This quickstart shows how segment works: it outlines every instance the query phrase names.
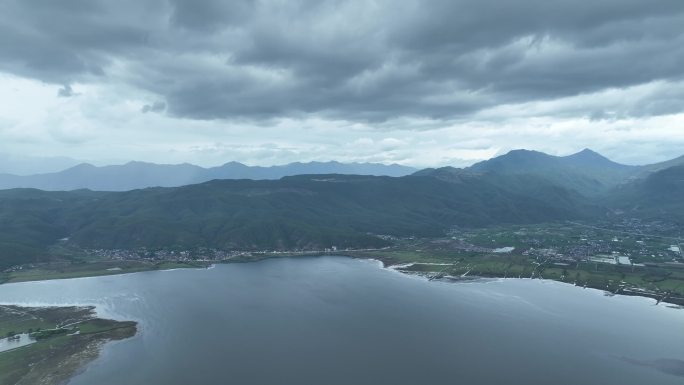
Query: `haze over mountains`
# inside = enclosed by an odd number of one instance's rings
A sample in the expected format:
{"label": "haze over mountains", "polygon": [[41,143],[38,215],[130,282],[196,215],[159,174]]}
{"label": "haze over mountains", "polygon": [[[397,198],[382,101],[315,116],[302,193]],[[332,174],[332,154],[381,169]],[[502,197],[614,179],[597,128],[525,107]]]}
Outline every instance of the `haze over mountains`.
{"label": "haze over mountains", "polygon": [[417,169],[395,164],[389,165],[370,163],[341,163],[332,161],[328,162],[291,163],[291,164],[267,167],[249,166],[236,162],[230,162],[221,166],[206,168],[190,164],[167,165],[142,162],[130,162],[125,164],[98,167],[85,163],[58,172],[24,176],[8,174],[0,174],[0,189],[19,188],[34,188],[51,191],[66,191],[80,189],[88,189],[98,191],[123,191],[151,187],[175,187],[200,183],[216,179],[249,179],[258,180],[279,179],[286,176],[306,174],[343,174],[389,176],[399,177],[413,173]]}
{"label": "haze over mountains", "polygon": [[37,156],[18,155],[14,154],[0,153],[0,174],[29,175],[44,173],[58,172],[79,164],[84,162],[72,158],[60,156],[49,157]]}
{"label": "haze over mountains", "polygon": [[[123,191],[151,187],[176,187],[204,182],[216,179],[245,179],[262,180],[279,179],[286,176],[313,174],[337,174],[387,176],[397,177],[409,175],[417,171],[413,168],[396,164],[320,162],[298,163],[267,167],[249,166],[236,162],[230,162],[221,166],[206,168],[186,163],[170,165],[134,161],[122,165],[98,166],[82,163],[58,172],[29,175],[16,175],[9,173],[0,173],[0,189],[21,188],[34,188],[50,191],[66,191],[80,189],[88,189],[96,191]],[[424,175],[436,171],[441,174],[476,173],[492,173],[504,175],[535,175],[561,186],[577,191],[588,196],[599,195],[617,186],[655,171],[684,163],[684,156],[662,163],[640,166],[633,166],[616,163],[589,149],[567,156],[555,156],[536,151],[518,150],[460,169],[449,167],[422,170],[416,175]]]}

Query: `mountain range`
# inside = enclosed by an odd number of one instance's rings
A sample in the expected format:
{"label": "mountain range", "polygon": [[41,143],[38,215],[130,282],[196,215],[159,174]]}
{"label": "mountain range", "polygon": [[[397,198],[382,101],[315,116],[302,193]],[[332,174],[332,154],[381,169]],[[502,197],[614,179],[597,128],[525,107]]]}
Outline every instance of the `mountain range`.
{"label": "mountain range", "polygon": [[634,166],[616,163],[589,149],[567,156],[555,156],[531,150],[514,150],[504,155],[480,162],[462,169],[448,167],[420,170],[396,164],[320,162],[296,163],[269,167],[249,166],[236,162],[230,162],[221,166],[206,168],[186,163],[172,165],[141,162],[130,162],[122,165],[98,166],[82,163],[58,172],[29,175],[16,175],[0,172],[0,189],[21,188],[34,188],[50,191],[67,191],[81,189],[100,191],[123,191],[151,187],[176,187],[201,183],[217,179],[236,179],[273,180],[288,176],[312,174],[337,174],[387,176],[398,177],[411,174],[424,175],[435,173],[445,175],[464,174],[534,175],[545,179],[559,186],[573,190],[587,196],[597,196],[608,192],[616,187],[644,177],[653,172],[684,164],[684,156],[657,164]]}
{"label": "mountain range", "polygon": [[177,187],[154,187],[124,191],[46,191],[34,189],[9,189],[0,191],[0,269],[17,264],[50,259],[50,246],[63,242],[82,248],[165,248],[188,249],[203,247],[262,250],[319,249],[329,247],[379,247],[389,244],[384,235],[429,237],[443,235],[451,227],[478,227],[499,224],[543,223],[552,221],[601,219],[624,216],[649,218],[684,223],[684,158],[649,166],[628,166],[615,163],[589,150],[565,157],[557,157],[537,152],[519,150],[463,169],[449,167],[423,170],[401,177],[363,175],[313,174],[261,180],[237,179],[214,179],[206,182]]}
{"label": "mountain range", "polygon": [[210,247],[226,249],[321,249],[327,247],[379,247],[387,244],[378,234],[401,236],[439,236],[452,226],[481,226],[511,223],[530,223],[593,217],[597,209],[579,194],[556,187],[538,178],[524,177],[511,188],[503,188],[489,178],[474,178],[467,183],[457,184],[426,176],[384,177],[330,174],[285,177],[279,180],[218,180],[176,188],[151,188],[120,192],[97,192],[86,190],[52,192],[32,189],[0,190],[0,267],[23,261],[41,260],[47,256],[46,250],[61,239],[83,248],[123,249],[130,248],[182,248]]}
{"label": "mountain range", "polygon": [[123,191],[151,187],[175,187],[200,183],[216,179],[247,179],[260,180],[279,179],[286,176],[306,174],[328,174],[332,173],[343,174],[389,176],[397,177],[411,174],[417,170],[410,167],[394,164],[388,165],[372,163],[341,163],[332,161],[324,162],[295,163],[269,167],[249,166],[236,162],[230,162],[218,167],[205,168],[187,163],[174,165],[170,165],[141,162],[131,162],[121,165],[114,165],[97,167],[87,163],[83,163],[58,172],[29,175],[0,174],[0,189],[21,188],[33,188],[51,191],[66,191],[80,189],[87,189],[99,191]]}
{"label": "mountain range", "polygon": [[655,164],[634,166],[617,163],[589,149],[567,156],[555,156],[536,151],[524,150],[515,150],[501,156],[477,163],[469,167],[462,169],[447,167],[436,169],[429,169],[418,171],[417,175],[455,175],[467,173],[474,174],[519,175],[533,175],[544,179],[561,187],[576,191],[586,196],[595,197],[609,193],[621,186],[625,187],[630,183],[646,177],[650,174],[673,166],[684,165],[684,156],[664,162]]}

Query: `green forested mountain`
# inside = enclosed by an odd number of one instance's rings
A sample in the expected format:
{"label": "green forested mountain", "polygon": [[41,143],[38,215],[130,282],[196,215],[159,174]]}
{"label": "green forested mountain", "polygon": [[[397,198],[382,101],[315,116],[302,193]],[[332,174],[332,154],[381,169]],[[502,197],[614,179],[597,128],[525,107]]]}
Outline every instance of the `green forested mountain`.
{"label": "green forested mountain", "polygon": [[45,255],[45,248],[63,238],[80,247],[93,248],[174,247],[188,248],[201,246],[233,249],[277,249],[339,247],[378,247],[386,244],[377,234],[429,236],[442,235],[450,226],[482,226],[498,223],[527,223],[589,217],[598,213],[580,195],[531,177],[511,178],[504,182],[478,177],[469,178],[466,183],[455,183],[430,176],[386,177],[332,175],[290,176],[277,181],[219,180],[177,188],[152,188],[122,192],[48,192],[26,189],[0,191],[0,248],[3,266],[26,260],[38,260]]}
{"label": "green forested mountain", "polygon": [[674,221],[684,222],[684,165],[679,165],[646,174],[643,178],[639,178],[616,188],[603,198],[605,205],[624,210],[626,214],[644,216]]}
{"label": "green forested mountain", "polygon": [[684,167],[676,160],[652,166],[624,166],[610,161],[591,151],[585,151],[569,157],[556,157],[529,151],[517,151],[465,169],[450,168],[427,169],[406,177],[386,177],[330,174],[293,176],[275,180],[216,180],[182,187],[150,188],[121,192],[95,192],[87,190],[49,192],[31,189],[0,190],[0,267],[49,258],[46,250],[60,240],[82,248],[180,248],[211,247],[224,249],[279,250],[302,249],[380,247],[388,244],[380,235],[409,236],[440,236],[452,226],[475,227],[495,224],[538,223],[561,220],[603,218],[607,215],[631,215],[684,221]]}
{"label": "green forested mountain", "polygon": [[577,191],[588,196],[594,196],[600,194],[621,183],[638,172],[639,167],[624,165],[614,162],[593,151],[587,149],[572,155],[560,157],[534,151],[522,150],[512,151],[502,156],[478,163],[468,168],[469,172],[486,173],[495,173],[507,175],[534,175],[545,179],[560,186]]}
{"label": "green forested mountain", "polygon": [[679,165],[684,165],[684,156],[660,163],[640,166],[625,165],[614,162],[591,150],[587,149],[568,156],[553,156],[538,151],[522,150],[513,150],[508,153],[473,165],[463,169],[456,169],[449,167],[438,169],[428,169],[419,171],[414,175],[431,175],[443,178],[454,178],[458,175],[477,174],[495,176],[505,179],[506,176],[533,176],[569,190],[575,191],[587,197],[596,198],[611,192],[618,187],[646,177],[655,172]]}
{"label": "green forested mountain", "polygon": [[69,213],[74,212],[81,203],[90,199],[96,194],[87,191],[69,192],[46,192],[38,190],[20,189],[16,190],[0,190],[0,269],[16,264],[49,259],[46,253],[46,247],[55,243],[60,239],[68,236],[66,221]]}
{"label": "green forested mountain", "polygon": [[583,196],[597,206],[610,210],[613,214],[641,216],[674,221],[684,221],[684,156],[669,161],[643,166],[626,166],[615,163],[594,152],[588,150],[566,157],[557,157],[534,151],[516,150],[502,156],[462,169],[448,167],[418,171],[413,175],[430,176],[456,184],[468,183],[474,179],[483,179],[510,192],[528,193],[537,187],[538,196],[558,198],[558,194],[548,193],[555,188],[569,198],[565,203],[581,201],[578,197],[572,197],[573,193]]}

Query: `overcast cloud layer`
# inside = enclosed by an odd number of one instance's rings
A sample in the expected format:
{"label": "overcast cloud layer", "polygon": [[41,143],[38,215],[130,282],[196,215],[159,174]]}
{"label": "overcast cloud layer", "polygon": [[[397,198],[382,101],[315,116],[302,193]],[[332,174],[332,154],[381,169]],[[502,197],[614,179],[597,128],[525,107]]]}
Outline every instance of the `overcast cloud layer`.
{"label": "overcast cloud layer", "polygon": [[69,156],[102,162],[136,159],[164,162],[187,161],[207,165],[236,160],[256,165],[318,160],[397,162],[417,166],[464,165],[520,146],[564,155],[588,146],[626,163],[648,163],[684,154],[684,2],[680,0],[599,0],[585,3],[572,0],[293,1],[95,0],[5,0],[0,3],[0,152],[41,156]]}

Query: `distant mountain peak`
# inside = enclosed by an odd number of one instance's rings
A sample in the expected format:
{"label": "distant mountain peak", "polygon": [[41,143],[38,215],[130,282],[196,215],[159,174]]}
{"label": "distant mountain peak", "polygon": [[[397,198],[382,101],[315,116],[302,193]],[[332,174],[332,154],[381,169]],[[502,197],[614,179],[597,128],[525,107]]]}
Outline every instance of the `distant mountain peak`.
{"label": "distant mountain peak", "polygon": [[506,154],[503,156],[507,155],[526,154],[537,154],[548,155],[544,153],[539,151],[534,150],[522,149],[514,149],[512,150],[511,150]]}
{"label": "distant mountain peak", "polygon": [[522,149],[514,149],[503,155],[487,160],[479,162],[467,168],[467,170],[478,172],[487,172],[494,171],[499,172],[523,170],[533,167],[544,167],[548,166],[549,162],[558,158],[542,152]]}
{"label": "distant mountain peak", "polygon": [[565,157],[568,158],[574,158],[595,159],[610,160],[604,156],[599,153],[588,148],[586,148],[581,151],[571,155]]}
{"label": "distant mountain peak", "polygon": [[556,156],[537,151],[523,150],[513,150],[504,155],[485,161],[477,163],[466,169],[467,171],[509,175],[522,174],[527,174],[541,177],[566,188],[577,191],[585,195],[594,195],[603,192],[607,189],[625,181],[637,169],[633,167],[617,163],[590,149],[585,149],[577,153],[566,156]]}
{"label": "distant mountain peak", "polygon": [[613,161],[599,153],[587,148],[577,153],[564,157],[562,158],[564,159],[578,165],[589,166],[599,166],[613,168],[629,168],[629,166],[618,163]]}
{"label": "distant mountain peak", "polygon": [[597,155],[602,156],[597,152],[588,148],[584,148],[584,149],[578,152],[577,154],[582,154]]}
{"label": "distant mountain peak", "polygon": [[153,164],[148,162],[140,161],[132,160],[134,161],[130,161],[124,164],[123,166],[142,166],[153,165]]}
{"label": "distant mountain peak", "polygon": [[93,190],[114,191],[132,190],[148,187],[174,187],[205,182],[216,179],[240,179],[271,180],[293,175],[312,174],[344,174],[390,176],[405,176],[417,170],[405,166],[368,163],[342,163],[333,161],[323,162],[294,163],[268,167],[248,166],[238,162],[230,162],[221,166],[206,168],[186,163],[180,164],[160,164],[137,161],[132,161],[125,164],[97,167],[91,164],[83,163],[61,172],[26,176],[0,175],[0,189],[19,188],[37,188],[47,190],[72,190],[86,188]]}
{"label": "distant mountain peak", "polygon": [[223,165],[217,167],[232,166],[249,167],[244,164],[236,161],[229,161],[229,162],[223,164]]}
{"label": "distant mountain peak", "polygon": [[97,167],[92,164],[88,163],[81,163],[69,168],[66,170],[64,171],[73,170],[85,170],[96,169]]}

